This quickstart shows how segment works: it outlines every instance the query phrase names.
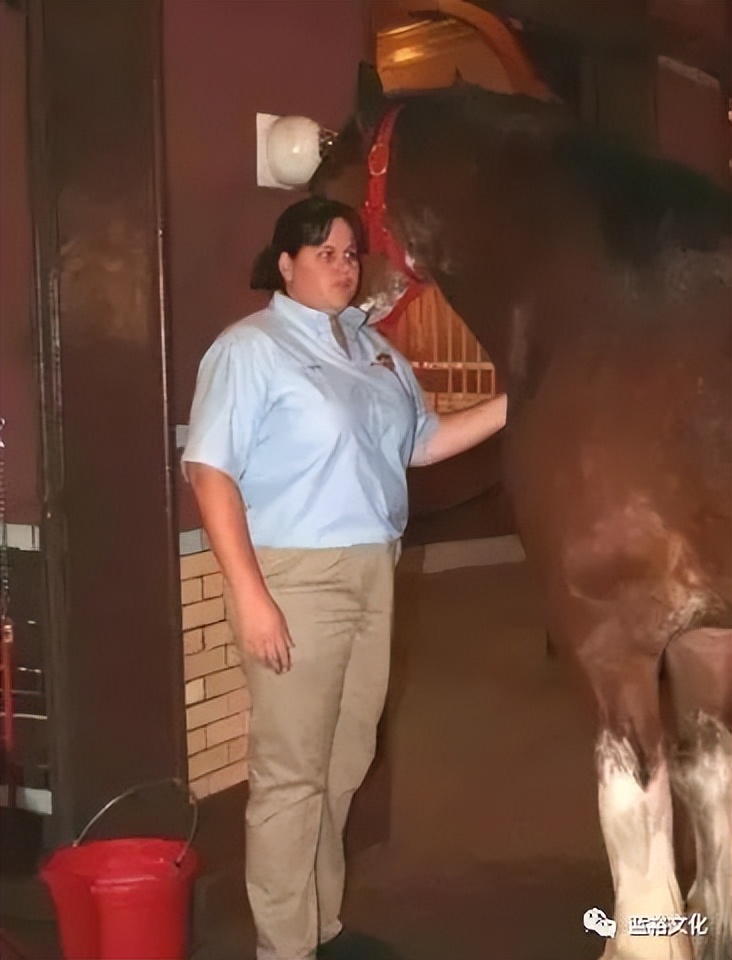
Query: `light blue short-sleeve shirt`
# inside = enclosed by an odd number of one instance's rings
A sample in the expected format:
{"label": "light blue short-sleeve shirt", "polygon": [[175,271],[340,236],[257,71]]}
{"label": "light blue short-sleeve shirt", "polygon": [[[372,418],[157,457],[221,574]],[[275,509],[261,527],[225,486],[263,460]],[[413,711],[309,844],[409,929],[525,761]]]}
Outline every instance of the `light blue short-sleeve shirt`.
{"label": "light blue short-sleeve shirt", "polygon": [[406,470],[416,446],[427,442],[437,427],[439,417],[428,409],[409,362],[366,322],[364,312],[349,307],[339,315],[351,354],[349,358],[335,341],[327,314],[304,306],[277,292],[267,308],[234,324],[220,335],[201,360],[182,462],[201,462],[225,472],[236,481],[246,506],[249,528],[254,546],[311,548],[342,547],[358,544],[387,542],[401,537],[407,522]]}

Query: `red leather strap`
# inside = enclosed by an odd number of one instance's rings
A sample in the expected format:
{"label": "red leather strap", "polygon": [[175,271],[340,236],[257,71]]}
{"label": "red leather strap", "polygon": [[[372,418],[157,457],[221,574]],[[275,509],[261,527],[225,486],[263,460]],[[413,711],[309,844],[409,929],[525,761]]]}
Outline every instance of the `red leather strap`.
{"label": "red leather strap", "polygon": [[389,110],[382,118],[377,128],[374,140],[368,155],[368,177],[367,196],[362,208],[361,215],[366,230],[369,252],[373,254],[385,253],[394,268],[409,277],[409,285],[404,295],[398,300],[390,314],[382,320],[381,324],[392,325],[410,302],[421,293],[425,285],[408,266],[405,251],[385,224],[387,174],[389,169],[391,140],[397,117],[402,108],[399,104]]}

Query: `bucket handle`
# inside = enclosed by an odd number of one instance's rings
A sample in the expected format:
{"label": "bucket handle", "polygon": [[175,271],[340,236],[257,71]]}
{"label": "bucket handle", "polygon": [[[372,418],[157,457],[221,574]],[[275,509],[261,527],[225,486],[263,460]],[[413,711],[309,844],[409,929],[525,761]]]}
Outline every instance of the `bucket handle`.
{"label": "bucket handle", "polygon": [[147,782],[131,787],[110,800],[88,821],[72,844],[73,848],[79,846],[89,831],[100,818],[113,806],[121,801],[148,789],[158,788],[164,786],[173,786],[186,792],[193,808],[192,824],[188,837],[182,850],[174,861],[174,866],[179,867],[191,847],[198,828],[199,814],[199,806],[196,796],[184,782],[178,778],[168,778]]}

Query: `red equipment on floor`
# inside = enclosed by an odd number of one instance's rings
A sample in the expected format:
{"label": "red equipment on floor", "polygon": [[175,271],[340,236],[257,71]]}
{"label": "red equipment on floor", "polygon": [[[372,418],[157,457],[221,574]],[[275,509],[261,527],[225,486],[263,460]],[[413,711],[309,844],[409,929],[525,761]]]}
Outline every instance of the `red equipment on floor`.
{"label": "red equipment on floor", "polygon": [[193,884],[200,867],[198,856],[191,846],[197,827],[198,809],[193,797],[193,825],[187,841],[142,837],[94,841],[81,845],[84,837],[93,824],[115,803],[148,787],[181,782],[164,780],[132,788],[106,804],[87,825],[74,843],[55,852],[41,869],[41,876],[49,889],[56,909],[60,939],[65,960],[185,960],[187,954],[190,906]]}
{"label": "red equipment on floor", "polygon": [[12,937],[3,930],[0,930],[0,960],[29,960],[29,954],[24,951]]}

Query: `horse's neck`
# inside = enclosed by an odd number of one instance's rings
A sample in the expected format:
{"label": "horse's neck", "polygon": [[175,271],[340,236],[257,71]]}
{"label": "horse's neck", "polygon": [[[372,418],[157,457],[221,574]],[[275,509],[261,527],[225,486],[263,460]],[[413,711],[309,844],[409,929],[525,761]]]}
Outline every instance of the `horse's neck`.
{"label": "horse's neck", "polygon": [[594,242],[582,243],[574,229],[569,237],[560,226],[544,221],[526,223],[507,214],[496,218],[492,210],[456,213],[452,222],[447,222],[446,212],[432,207],[430,198],[425,196],[420,201],[402,207],[401,225],[408,247],[437,282],[450,305],[462,318],[488,353],[503,383],[518,375],[530,345],[536,345],[537,338],[546,341],[544,351],[568,335],[568,328],[581,320],[582,306],[597,298],[596,275],[601,258],[594,249]]}
{"label": "horse's neck", "polygon": [[522,193],[523,183],[510,183],[503,195],[478,189],[474,198],[452,181],[435,191],[418,172],[415,177],[397,177],[393,197],[402,238],[409,250],[436,280],[448,302],[476,336],[496,368],[499,387],[511,391],[513,402],[532,397],[556,351],[576,338],[611,308],[610,272],[599,226],[586,205],[567,195],[551,179],[538,181],[526,194]]}
{"label": "horse's neck", "polygon": [[606,268],[590,251],[570,248],[530,262],[519,262],[519,267],[509,265],[503,272],[490,278],[479,262],[463,275],[449,279],[448,286],[454,287],[453,303],[457,311],[484,347],[496,368],[500,385],[512,391],[515,400],[532,396],[556,350],[569,341],[576,341],[589,326],[600,323],[604,314],[612,307],[611,279]]}

